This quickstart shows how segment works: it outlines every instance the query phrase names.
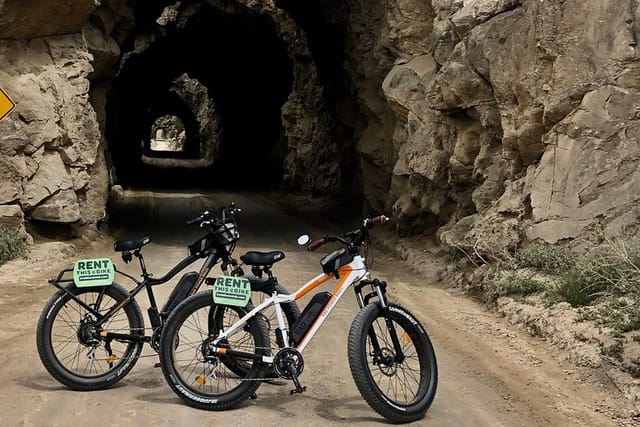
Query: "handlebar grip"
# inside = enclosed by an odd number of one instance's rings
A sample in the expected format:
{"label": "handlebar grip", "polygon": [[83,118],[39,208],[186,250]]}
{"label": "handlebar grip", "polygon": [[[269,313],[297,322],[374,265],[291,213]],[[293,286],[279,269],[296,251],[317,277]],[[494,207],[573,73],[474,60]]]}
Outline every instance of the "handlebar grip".
{"label": "handlebar grip", "polygon": [[210,219],[210,215],[209,211],[205,210],[201,214],[194,218],[190,220],[186,221],[186,225],[192,225],[198,223],[199,223],[207,219]]}
{"label": "handlebar grip", "polygon": [[190,220],[186,221],[186,225],[192,225],[197,223],[203,219],[202,215],[199,216]]}
{"label": "handlebar grip", "polygon": [[383,224],[389,221],[389,218],[384,215],[380,215],[373,218],[371,220],[372,223],[377,225],[379,224]]}
{"label": "handlebar grip", "polygon": [[307,246],[307,250],[310,251],[314,251],[326,243],[326,241],[324,238],[312,242]]}

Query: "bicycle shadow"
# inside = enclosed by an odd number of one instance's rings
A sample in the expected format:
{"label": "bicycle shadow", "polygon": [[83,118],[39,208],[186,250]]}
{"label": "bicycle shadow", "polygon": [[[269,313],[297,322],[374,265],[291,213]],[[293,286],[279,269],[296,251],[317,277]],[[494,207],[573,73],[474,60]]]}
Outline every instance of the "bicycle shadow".
{"label": "bicycle shadow", "polygon": [[[241,411],[253,405],[276,414],[280,418],[287,418],[291,419],[300,417],[300,407],[308,408],[325,421],[333,423],[368,423],[393,424],[376,415],[360,396],[349,396],[338,398],[323,398],[306,393],[290,396],[289,391],[291,386],[288,382],[272,384],[263,383],[257,391],[255,399],[249,399],[235,408],[224,411],[226,412]],[[168,386],[156,391],[137,395],[137,399],[146,402],[187,405],[170,390]]]}
{"label": "bicycle shadow", "polygon": [[[290,396],[289,391],[290,386],[288,383],[286,389],[275,393],[270,393],[262,397],[258,396],[258,402],[255,403],[262,408],[276,412],[282,416],[297,417],[300,413],[294,413],[288,410],[288,408],[299,408],[301,405],[306,407],[313,408],[314,413],[319,417],[329,422],[336,423],[346,423],[350,424],[363,423],[381,422],[381,418],[376,416],[362,398],[358,395],[339,397],[341,398],[324,398],[307,393]],[[295,400],[295,404],[289,406],[284,403]],[[387,424],[383,420],[382,424]]]}
{"label": "bicycle shadow", "polygon": [[[113,390],[132,386],[144,389],[153,389],[165,386],[168,391],[169,389],[164,380],[161,370],[152,366],[145,366],[137,365],[122,380],[103,390]],[[42,392],[67,390],[68,391],[75,391],[60,383],[51,376],[45,371],[38,373],[39,374],[19,378],[16,382],[20,386]]]}
{"label": "bicycle shadow", "polygon": [[[46,373],[41,373],[37,375],[22,377],[16,381],[17,385],[22,387],[41,392],[57,392],[62,391],[77,392],[60,383]],[[108,388],[111,390],[126,386],[128,384],[117,383]]]}
{"label": "bicycle shadow", "polygon": [[[290,384],[282,382],[275,384],[264,383],[256,392],[257,398],[247,400],[237,407],[227,412],[240,411],[254,405],[266,410],[276,413],[279,417],[292,419],[300,416],[300,407],[309,408],[319,417],[329,422],[336,423],[368,423],[393,424],[375,415],[364,400],[359,396],[348,396],[341,398],[323,398],[307,393],[291,396],[289,394]],[[127,387],[136,387],[148,391],[137,394],[136,399],[142,402],[185,405],[183,401],[173,393],[160,374],[151,376],[148,374],[157,372],[152,367],[129,375],[126,379],[102,391],[107,392]],[[24,377],[16,381],[17,385],[39,392],[62,392],[77,393],[59,383],[45,372],[40,374]]]}

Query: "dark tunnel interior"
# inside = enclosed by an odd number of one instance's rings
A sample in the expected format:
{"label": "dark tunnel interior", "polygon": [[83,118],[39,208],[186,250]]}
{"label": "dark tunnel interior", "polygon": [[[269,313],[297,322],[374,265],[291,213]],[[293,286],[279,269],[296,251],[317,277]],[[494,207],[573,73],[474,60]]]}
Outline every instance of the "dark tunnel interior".
{"label": "dark tunnel interior", "polygon": [[[181,6],[197,5],[199,10],[182,25],[169,26],[142,51],[135,48],[136,36],[158,32],[156,20],[167,1],[134,3],[135,31],[122,46],[123,58],[107,94],[106,115],[106,135],[111,164],[117,184],[132,188],[208,188],[257,190],[279,188],[283,183],[283,166],[287,145],[282,123],[282,107],[292,92],[295,66],[285,43],[278,35],[272,15],[249,12],[233,2],[210,0],[186,0]],[[338,141],[343,193],[353,192],[355,175],[359,169],[358,155],[355,150],[354,119],[359,114],[350,79],[345,68],[345,30],[340,20],[348,13],[345,5],[334,0],[311,0],[303,2],[279,0],[275,4],[300,27],[299,37],[305,37],[317,71],[323,99],[319,102],[333,118],[332,128],[322,137],[328,141]],[[214,137],[201,132],[201,115],[197,117],[193,107],[172,90],[174,80],[185,73],[206,88],[214,111],[217,132]],[[183,151],[156,151],[150,149],[151,124],[162,115],[177,115],[184,124],[186,138]],[[148,158],[180,159],[198,167],[163,167],[143,162],[143,155]],[[200,162],[205,152],[214,153],[212,162]]]}
{"label": "dark tunnel interior", "polygon": [[[290,93],[293,79],[293,65],[287,54],[285,45],[278,38],[269,17],[249,14],[230,14],[203,5],[201,12],[191,18],[185,28],[169,30],[166,35],[157,39],[143,52],[128,59],[114,80],[107,97],[107,114],[106,131],[111,158],[120,184],[127,186],[258,188],[271,185],[280,177],[283,158],[282,142],[281,107]],[[206,86],[220,123],[221,132],[218,147],[219,152],[211,166],[206,168],[184,168],[167,170],[143,164],[141,155],[164,156],[168,153],[150,153],[149,146],[151,124],[161,115],[172,114],[183,120],[187,137],[184,152],[171,152],[172,157],[199,158],[203,145],[214,141],[200,141],[197,117],[179,97],[170,91],[173,80],[184,73]]]}

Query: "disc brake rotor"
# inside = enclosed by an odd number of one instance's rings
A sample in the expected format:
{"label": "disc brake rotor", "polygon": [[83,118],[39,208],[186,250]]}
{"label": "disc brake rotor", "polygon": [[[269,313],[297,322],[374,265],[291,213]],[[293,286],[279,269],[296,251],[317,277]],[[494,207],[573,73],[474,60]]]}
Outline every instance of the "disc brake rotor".
{"label": "disc brake rotor", "polygon": [[379,368],[381,372],[385,375],[390,377],[395,375],[397,371],[397,366],[395,362],[395,356],[394,352],[386,348],[381,349],[381,353],[380,357],[376,357],[376,359],[374,362]]}

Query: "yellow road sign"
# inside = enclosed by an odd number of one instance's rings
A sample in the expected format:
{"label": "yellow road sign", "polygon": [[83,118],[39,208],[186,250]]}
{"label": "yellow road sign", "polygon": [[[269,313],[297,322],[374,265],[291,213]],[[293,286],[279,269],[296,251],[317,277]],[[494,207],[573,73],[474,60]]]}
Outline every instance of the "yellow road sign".
{"label": "yellow road sign", "polygon": [[10,113],[14,108],[15,104],[4,91],[0,87],[0,120]]}

